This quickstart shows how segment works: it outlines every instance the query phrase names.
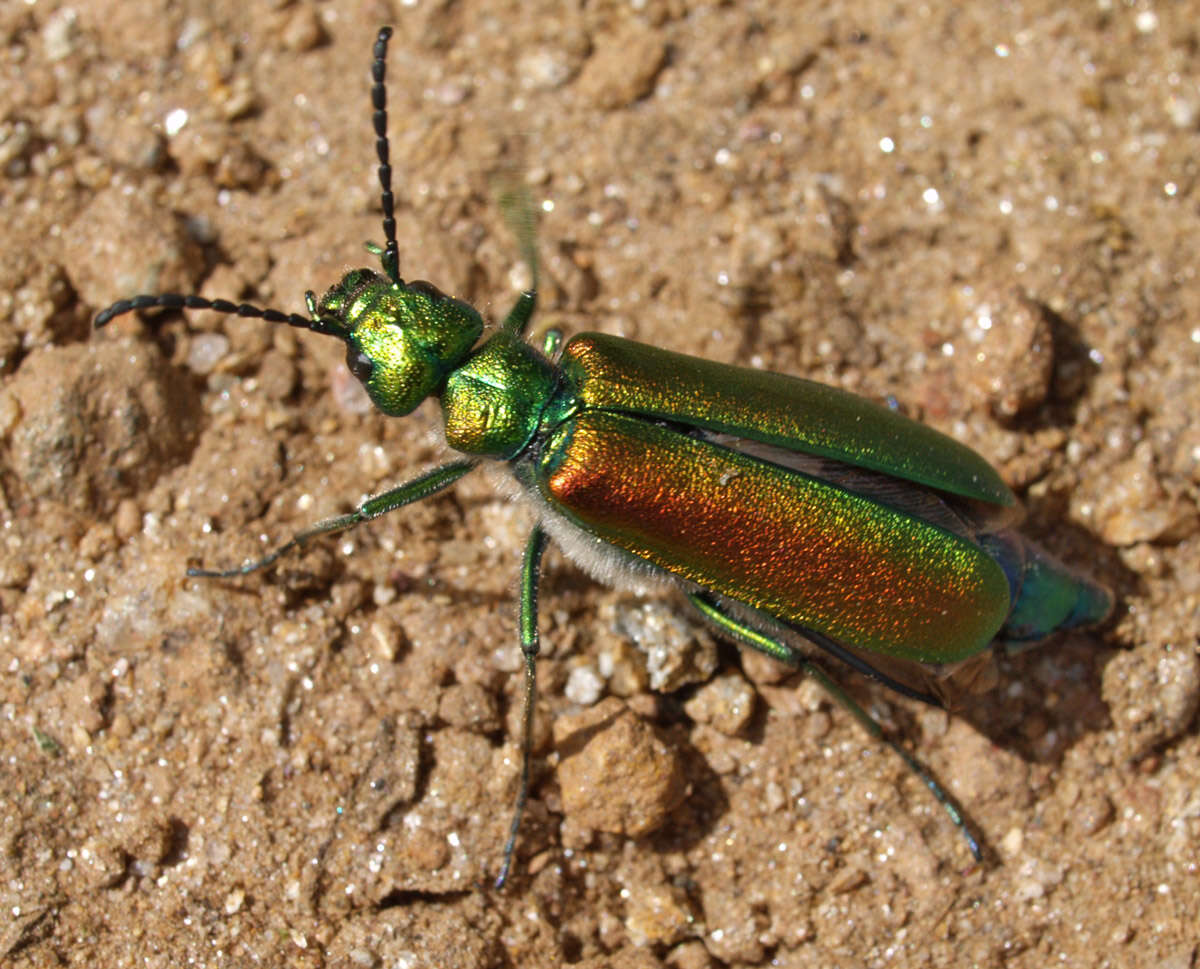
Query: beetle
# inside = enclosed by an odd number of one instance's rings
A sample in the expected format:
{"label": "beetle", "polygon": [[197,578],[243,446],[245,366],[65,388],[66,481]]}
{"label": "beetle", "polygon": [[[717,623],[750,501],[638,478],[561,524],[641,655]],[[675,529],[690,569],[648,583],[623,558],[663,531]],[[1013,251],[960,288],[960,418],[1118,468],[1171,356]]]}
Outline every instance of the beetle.
{"label": "beetle", "polygon": [[615,585],[628,577],[677,585],[707,623],[728,638],[815,676],[871,733],[891,746],[925,782],[963,832],[977,859],[981,852],[958,811],[930,774],[812,661],[822,652],[904,695],[935,705],[946,705],[950,676],[986,657],[994,640],[1017,650],[1061,630],[1101,621],[1112,608],[1108,589],[1061,564],[1013,529],[1018,501],[995,468],[968,447],[904,415],[839,389],[790,376],[712,362],[602,333],[581,333],[566,342],[553,330],[537,348],[525,336],[538,300],[531,202],[518,191],[506,203],[533,279],[497,329],[484,339],[484,320],[474,308],[425,282],[400,277],[387,131],[386,54],[391,30],[385,26],[374,41],[371,90],[385,245],[367,245],[383,269],[354,268],[320,298],[305,293],[308,316],[191,295],[143,295],[113,303],[94,319],[98,329],[122,314],[150,308],[204,309],[306,329],[345,341],[347,365],[382,414],[404,417],[430,396],[441,404],[446,444],[462,456],[365,501],[352,512],[317,523],[260,560],[229,570],[189,569],[188,576],[225,579],[264,569],[290,550],[437,494],[487,461],[505,463],[536,519],[525,547],[519,593],[519,634],[525,672],[522,778],[497,885],[508,877],[529,784],[530,741],[537,680],[539,583],[543,553],[550,539],[592,576]]}

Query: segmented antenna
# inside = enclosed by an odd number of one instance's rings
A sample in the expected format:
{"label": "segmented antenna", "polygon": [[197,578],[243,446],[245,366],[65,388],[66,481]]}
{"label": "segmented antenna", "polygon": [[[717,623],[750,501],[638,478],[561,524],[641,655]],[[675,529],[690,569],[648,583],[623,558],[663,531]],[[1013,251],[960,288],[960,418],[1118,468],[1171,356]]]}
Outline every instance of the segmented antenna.
{"label": "segmented antenna", "polygon": [[118,301],[96,315],[94,323],[96,329],[102,328],[114,318],[135,311],[155,308],[178,309],[210,309],[217,312],[247,318],[255,318],[274,323],[284,323],[296,327],[330,335],[340,335],[330,322],[317,318],[315,296],[310,290],[305,297],[312,317],[306,317],[293,313],[284,313],[280,311],[222,299],[211,300],[197,295],[167,294],[139,295],[132,298]]}
{"label": "segmented antenna", "polygon": [[[331,335],[342,335],[336,322],[318,319],[315,296],[310,290],[305,297],[310,317],[221,299],[211,300],[195,295],[170,294],[140,295],[116,302],[98,314],[93,322],[96,329],[102,328],[114,318],[135,311],[157,308],[174,309],[205,309],[246,318],[255,318]],[[373,49],[372,75],[373,83],[371,92],[379,178],[385,247],[381,250],[373,246],[368,247],[380,256],[384,272],[392,282],[403,285],[398,269],[398,249],[387,132],[386,85],[386,52],[392,29],[386,25],[379,30]]]}
{"label": "segmented antenna", "polygon": [[372,74],[373,83],[371,93],[373,108],[373,125],[376,138],[376,149],[379,162],[378,175],[381,191],[382,221],[385,243],[381,256],[383,270],[390,280],[397,285],[403,284],[398,269],[398,250],[394,212],[394,197],[391,186],[392,170],[390,166],[386,98],[386,55],[388,42],[392,34],[392,27],[384,26],[379,30],[373,51]]}

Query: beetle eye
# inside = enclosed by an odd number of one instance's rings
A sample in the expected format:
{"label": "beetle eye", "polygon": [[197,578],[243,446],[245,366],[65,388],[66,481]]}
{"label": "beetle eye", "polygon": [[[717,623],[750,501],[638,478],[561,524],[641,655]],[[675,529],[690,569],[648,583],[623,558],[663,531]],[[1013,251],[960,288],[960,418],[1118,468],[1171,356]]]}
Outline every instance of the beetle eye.
{"label": "beetle eye", "polygon": [[374,369],[374,363],[363,351],[348,345],[346,359],[347,365],[352,374],[364,385],[370,380]]}

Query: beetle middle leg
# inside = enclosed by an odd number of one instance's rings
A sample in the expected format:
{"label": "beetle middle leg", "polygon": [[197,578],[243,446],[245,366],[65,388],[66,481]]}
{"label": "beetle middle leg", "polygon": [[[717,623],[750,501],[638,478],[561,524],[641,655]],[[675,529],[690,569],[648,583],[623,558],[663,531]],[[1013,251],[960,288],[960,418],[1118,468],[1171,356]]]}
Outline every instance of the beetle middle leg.
{"label": "beetle middle leg", "polygon": [[510,870],[520,824],[528,798],[534,715],[537,691],[536,670],[536,658],[541,646],[538,628],[538,600],[542,559],[548,537],[539,523],[534,526],[527,542],[522,567],[520,589],[520,646],[525,665],[525,683],[521,749],[521,768],[518,794],[500,871],[494,884],[497,889],[503,888]]}

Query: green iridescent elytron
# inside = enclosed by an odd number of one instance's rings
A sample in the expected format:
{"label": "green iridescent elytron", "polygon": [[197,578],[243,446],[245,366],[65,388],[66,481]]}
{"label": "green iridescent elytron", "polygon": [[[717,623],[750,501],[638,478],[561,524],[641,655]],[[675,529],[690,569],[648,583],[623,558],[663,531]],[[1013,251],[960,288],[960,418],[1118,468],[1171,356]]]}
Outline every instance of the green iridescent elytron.
{"label": "green iridescent elytron", "polygon": [[[538,648],[537,609],[541,557],[550,537],[593,575],[612,582],[627,574],[676,582],[705,619],[725,635],[817,677],[875,737],[880,727],[809,659],[822,650],[910,697],[939,704],[949,675],[984,657],[995,639],[1019,648],[1060,630],[1101,620],[1111,608],[1109,592],[1060,565],[1009,527],[1017,501],[996,471],[972,450],[925,426],[843,391],[793,377],[723,365],[597,333],[578,335],[561,347],[556,333],[537,349],[523,337],[537,302],[531,206],[526,198],[507,204],[534,278],[499,328],[480,344],[484,323],[475,309],[423,282],[400,279],[386,130],[385,58],[389,28],[375,41],[372,88],[386,246],[369,246],[384,271],[352,270],[319,301],[307,292],[308,317],[198,296],[160,295],[121,300],[97,316],[97,327],[126,312],[153,307],[205,308],[334,335],[346,343],[348,365],[383,414],[403,416],[431,395],[442,403],[447,445],[465,455],[367,501],[352,513],[319,523],[263,559],[229,571],[189,570],[193,576],[229,577],[259,570],[318,536],[345,529],[440,492],[488,459],[507,463],[537,516],[525,550],[520,599],[520,640],[526,668],[523,778],[498,884],[507,878],[527,789]],[[903,748],[885,739],[923,779],[963,831],[976,857],[979,849],[943,790]]]}

